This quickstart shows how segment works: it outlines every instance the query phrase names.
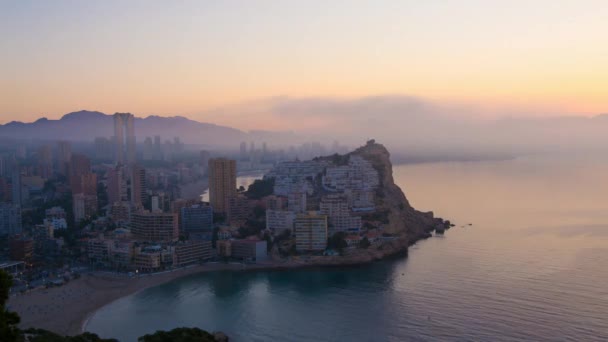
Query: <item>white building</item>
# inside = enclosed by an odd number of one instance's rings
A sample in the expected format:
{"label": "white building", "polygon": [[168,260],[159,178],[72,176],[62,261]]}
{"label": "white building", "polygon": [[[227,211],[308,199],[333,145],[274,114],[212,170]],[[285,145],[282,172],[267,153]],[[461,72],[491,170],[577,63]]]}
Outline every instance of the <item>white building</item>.
{"label": "white building", "polygon": [[293,222],[295,217],[294,213],[290,211],[278,210],[266,210],[266,228],[273,232],[273,234],[278,235],[282,233],[286,230],[293,230]]}

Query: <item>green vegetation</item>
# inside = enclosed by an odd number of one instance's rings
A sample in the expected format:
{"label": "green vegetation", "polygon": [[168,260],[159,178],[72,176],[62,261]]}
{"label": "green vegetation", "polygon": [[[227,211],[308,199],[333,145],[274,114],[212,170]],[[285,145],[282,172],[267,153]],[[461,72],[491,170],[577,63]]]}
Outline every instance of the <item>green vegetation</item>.
{"label": "green vegetation", "polygon": [[343,251],[348,245],[345,239],[348,233],[344,232],[337,232],[332,236],[328,238],[327,246],[329,249],[333,249],[339,251],[341,254]]}
{"label": "green vegetation", "polygon": [[388,224],[389,222],[389,212],[387,211],[376,211],[376,212],[363,215],[362,219],[366,221],[377,221],[383,224]]}
{"label": "green vegetation", "polygon": [[260,199],[266,196],[272,195],[273,193],[275,180],[276,179],[272,178],[267,179],[255,180],[249,187],[245,194],[249,199]]}
{"label": "green vegetation", "polygon": [[213,212],[213,223],[222,223],[226,221],[226,215],[222,213]]}
{"label": "green vegetation", "polygon": [[32,342],[119,342],[115,339],[101,339],[98,335],[91,333],[86,332],[82,334],[75,336],[63,336],[46,330],[40,329],[28,329],[21,332],[20,340],[24,342],[27,335],[27,341]]}
{"label": "green vegetation", "polygon": [[2,270],[0,270],[0,341],[10,342],[17,341],[20,335],[19,331],[17,327],[20,321],[20,317],[15,312],[11,312],[6,309],[6,303],[8,300],[10,287],[12,286],[12,278],[9,274]]}
{"label": "green vegetation", "polygon": [[360,241],[359,246],[359,248],[364,249],[366,249],[371,246],[371,244],[367,237],[365,237]]}
{"label": "green vegetation", "polygon": [[215,227],[213,230],[212,237],[212,247],[215,248],[216,248],[218,239],[219,239],[219,227]]}
{"label": "green vegetation", "polygon": [[138,339],[139,342],[195,342],[193,341],[202,342],[213,342],[222,340],[227,341],[228,339],[217,338],[209,332],[196,328],[178,328],[167,332],[163,331],[158,331],[153,334],[148,334],[143,336]]}

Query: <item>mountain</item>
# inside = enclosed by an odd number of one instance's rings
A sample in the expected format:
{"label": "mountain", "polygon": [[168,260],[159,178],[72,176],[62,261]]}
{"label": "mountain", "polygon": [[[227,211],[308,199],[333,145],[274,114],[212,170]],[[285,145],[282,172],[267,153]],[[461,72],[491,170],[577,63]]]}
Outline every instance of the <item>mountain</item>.
{"label": "mountain", "polygon": [[[19,139],[58,140],[85,141],[91,141],[96,137],[110,137],[114,136],[113,127],[113,119],[112,115],[94,111],[87,111],[83,110],[66,114],[60,120],[51,120],[43,118],[31,123],[26,123],[14,121],[0,126],[0,137]],[[137,141],[142,142],[146,136],[160,135],[163,141],[179,137],[183,142],[195,144],[203,144],[217,146],[236,146],[239,142],[248,138],[249,134],[233,128],[195,121],[179,116],[169,117],[149,116],[145,118],[135,118],[134,124]]]}

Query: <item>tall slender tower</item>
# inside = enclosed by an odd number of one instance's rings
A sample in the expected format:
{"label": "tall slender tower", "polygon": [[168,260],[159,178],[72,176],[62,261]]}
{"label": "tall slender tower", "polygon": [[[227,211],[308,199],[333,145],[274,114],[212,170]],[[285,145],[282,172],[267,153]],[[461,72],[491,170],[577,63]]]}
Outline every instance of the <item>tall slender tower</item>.
{"label": "tall slender tower", "polygon": [[114,119],[115,149],[115,162],[118,164],[135,164],[135,144],[134,121],[134,116],[129,113],[114,113]]}
{"label": "tall slender tower", "polygon": [[14,159],[12,167],[12,201],[13,205],[20,207],[22,205],[21,186],[21,170],[18,162]]}
{"label": "tall slender tower", "polygon": [[229,200],[236,196],[236,161],[223,158],[213,158],[209,160],[209,194],[210,202],[213,208],[214,212],[223,213],[228,213],[228,208]]}
{"label": "tall slender tower", "polygon": [[146,188],[146,173],[144,168],[134,164],[131,168],[131,203],[137,207],[142,207],[145,201],[147,189]]}
{"label": "tall slender tower", "polygon": [[57,154],[58,166],[58,170],[61,175],[67,176],[69,169],[69,162],[70,164],[72,154],[70,142],[66,141],[58,141],[57,144],[58,156]]}

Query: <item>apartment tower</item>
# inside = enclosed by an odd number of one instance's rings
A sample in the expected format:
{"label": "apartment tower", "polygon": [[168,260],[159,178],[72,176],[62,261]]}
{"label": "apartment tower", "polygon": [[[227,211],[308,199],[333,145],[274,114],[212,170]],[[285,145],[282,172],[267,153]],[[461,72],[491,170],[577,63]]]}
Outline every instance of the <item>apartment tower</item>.
{"label": "apartment tower", "polygon": [[129,113],[114,113],[114,126],[115,160],[116,164],[131,164],[135,163],[135,149],[134,116]]}
{"label": "apartment tower", "polygon": [[227,213],[230,199],[236,197],[236,161],[224,158],[213,158],[209,160],[209,194],[210,202],[214,212],[223,213]]}

